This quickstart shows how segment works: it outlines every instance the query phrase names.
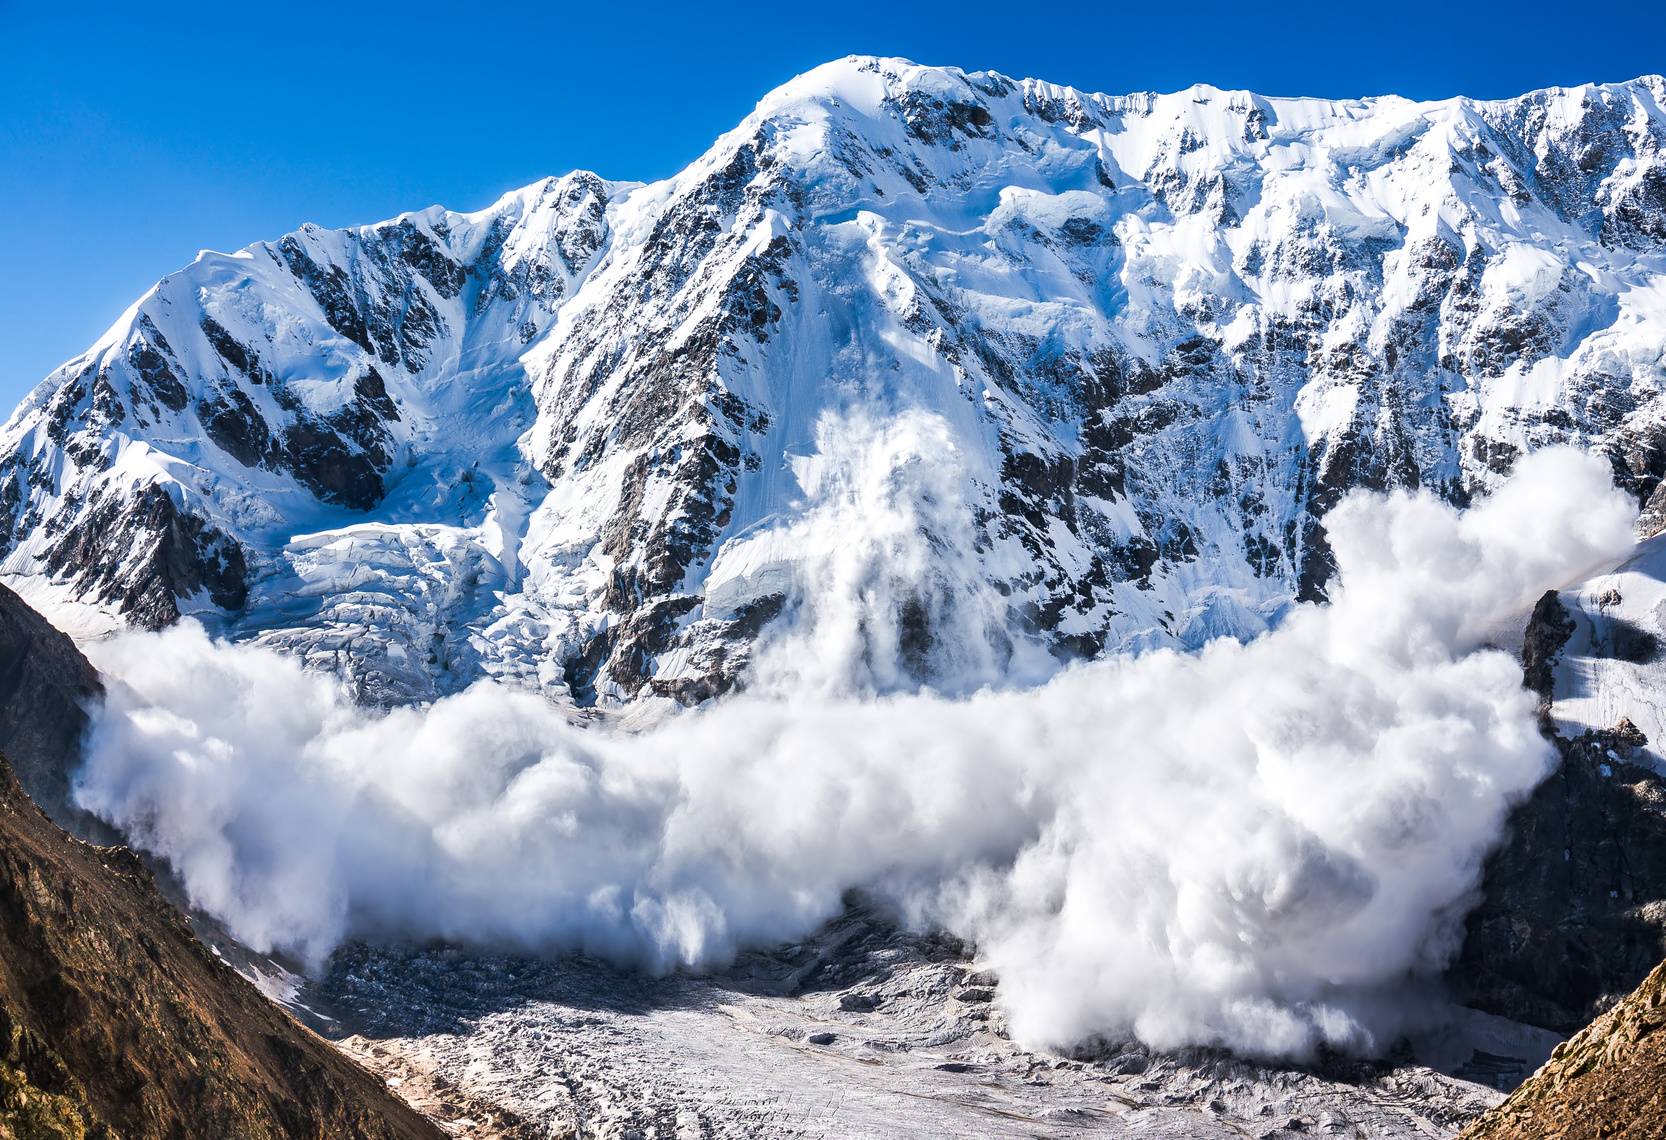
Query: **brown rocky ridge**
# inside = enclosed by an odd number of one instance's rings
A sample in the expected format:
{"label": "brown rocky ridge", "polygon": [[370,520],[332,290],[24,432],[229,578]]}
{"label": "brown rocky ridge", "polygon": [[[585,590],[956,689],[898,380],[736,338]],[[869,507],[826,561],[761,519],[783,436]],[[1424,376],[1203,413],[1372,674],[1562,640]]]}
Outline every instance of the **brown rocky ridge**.
{"label": "brown rocky ridge", "polygon": [[1458,1140],[1532,1140],[1555,1137],[1565,1140],[1598,1140],[1666,1137],[1666,963],[1660,964],[1635,992],[1561,1046],[1532,1078],[1462,1133]]}
{"label": "brown rocky ridge", "polygon": [[128,848],[101,848],[75,840],[51,822],[24,793],[8,764],[0,757],[0,1140],[169,1140],[362,1138],[366,1140],[430,1140],[441,1133],[374,1077],[289,1017],[199,942],[183,918],[158,892],[150,872]]}

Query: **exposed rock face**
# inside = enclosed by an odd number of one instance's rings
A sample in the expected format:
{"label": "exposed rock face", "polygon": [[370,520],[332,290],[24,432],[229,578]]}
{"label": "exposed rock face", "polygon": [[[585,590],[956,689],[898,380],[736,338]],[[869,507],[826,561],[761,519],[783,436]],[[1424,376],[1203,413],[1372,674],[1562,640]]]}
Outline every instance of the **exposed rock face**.
{"label": "exposed rock face", "polygon": [[1516,1091],[1461,1134],[1461,1140],[1530,1140],[1557,1137],[1567,1140],[1597,1140],[1610,1137],[1645,1138],[1666,1137],[1666,964],[1659,965],[1630,996],[1558,1048],[1550,1061]]}
{"label": "exposed rock face", "polygon": [[1534,606],[1524,637],[1523,658],[1525,687],[1539,695],[1542,705],[1547,708],[1554,700],[1554,668],[1557,658],[1578,626],[1554,591],[1547,591]]}
{"label": "exposed rock face", "polygon": [[[1567,698],[1582,661],[1616,659],[1629,675],[1655,655],[1622,648],[1653,637],[1619,612],[1624,602],[1610,572],[1564,592],[1549,591],[1537,602],[1523,636],[1524,685],[1541,696],[1540,728],[1559,750],[1560,766],[1509,818],[1505,840],[1486,862],[1480,903],[1468,918],[1466,942],[1448,977],[1461,1001],[1489,1012],[1565,1033],[1575,1032],[1633,988],[1666,954],[1666,788],[1647,735],[1623,713],[1611,727],[1591,728],[1558,717],[1558,697]],[[1659,556],[1659,539],[1643,545],[1626,566],[1647,570]],[[1630,682],[1607,695],[1640,712],[1649,707],[1623,700],[1645,691]],[[1633,602],[1649,601],[1639,588]]]}
{"label": "exposed rock face", "polygon": [[1509,818],[1507,839],[1485,864],[1482,901],[1469,916],[1466,941],[1449,977],[1464,1004],[1563,1033],[1574,1033],[1633,987],[1666,953],[1666,781],[1652,769],[1629,762],[1643,740],[1628,723],[1614,730],[1553,738],[1563,758],[1559,769]]}
{"label": "exposed rock face", "polygon": [[[527,188],[472,216],[433,209],[360,230],[305,230],[230,256],[211,254],[160,284],[91,351],[48,378],[0,434],[0,537],[6,573],[33,575],[146,626],[194,611],[353,676],[368,701],[424,700],[488,674],[580,701],[700,700],[734,685],[759,627],[791,601],[796,553],[774,540],[805,507],[824,413],[923,409],[948,425],[977,573],[1006,596],[1014,630],[1064,655],[1257,633],[1294,599],[1322,597],[1331,564],[1320,519],[1350,487],[1426,486],[1459,503],[1498,480],[1524,450],[1565,441],[1601,450],[1642,502],[1666,473],[1658,255],[1666,246],[1666,80],[1548,90],[1501,102],[1289,101],[1209,88],[1116,97],[887,59],[850,58],[793,80],[675,179],[636,188],[578,173]],[[917,612],[918,672],[930,674],[934,610]]]}
{"label": "exposed rock face", "polygon": [[9,757],[22,787],[55,821],[85,838],[107,841],[114,838],[107,827],[72,803],[69,779],[89,723],[88,708],[103,697],[98,674],[69,637],[56,629],[10,590],[0,584],[0,751]]}
{"label": "exposed rock face", "polygon": [[1451,977],[1461,998],[1483,1009],[1568,1034],[1630,992],[1666,954],[1666,765],[1661,746],[1666,742],[1666,652],[1666,535],[1644,539],[1622,563],[1540,599],[1525,630],[1525,684],[1541,696],[1540,727],[1558,748],[1562,765],[1510,818],[1507,836],[1486,864],[1482,900],[1468,920],[1467,940]]}
{"label": "exposed rock face", "polygon": [[203,1137],[293,1138],[350,1137],[408,1140],[439,1138],[439,1130],[388,1092],[384,1084],[297,1024],[205,948],[155,888],[149,873],[128,849],[84,845],[54,826],[23,793],[9,767],[0,757],[0,1136],[62,1140]]}

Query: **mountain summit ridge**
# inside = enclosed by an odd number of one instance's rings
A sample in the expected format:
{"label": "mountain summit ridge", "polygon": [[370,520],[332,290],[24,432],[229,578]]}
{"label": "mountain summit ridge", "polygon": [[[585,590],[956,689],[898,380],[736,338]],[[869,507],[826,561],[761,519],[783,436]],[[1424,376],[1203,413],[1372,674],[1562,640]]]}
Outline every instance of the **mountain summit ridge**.
{"label": "mountain summit ridge", "polygon": [[1320,519],[1348,489],[1428,486],[1458,505],[1497,483],[1521,452],[1564,441],[1602,450],[1642,503],[1666,476],[1666,82],[1657,76],[1491,101],[1273,99],[1199,85],[1175,94],[1093,95],[1037,81],[853,56],[790,80],[679,175],[645,187],[578,172],[528,186],[471,215],[432,208],[353,230],[303,229],[232,255],[207,254],[148,293],[90,351],[47,378],[0,431],[0,574],[69,624],[162,626],[185,614],[348,675],[364,701],[422,702],[490,676],[574,703],[699,702],[738,683],[761,630],[796,606],[805,563],[792,527],[840,487],[824,480],[839,423],[927,416],[918,439],[871,453],[898,469],[951,456],[948,481],[888,488],[887,510],[951,492],[972,531],[943,549],[933,582],[891,606],[899,666],[874,684],[940,683],[953,652],[955,599],[983,587],[1004,597],[1008,635],[1067,657],[1258,634],[1296,601],[1322,598],[1331,566]]}

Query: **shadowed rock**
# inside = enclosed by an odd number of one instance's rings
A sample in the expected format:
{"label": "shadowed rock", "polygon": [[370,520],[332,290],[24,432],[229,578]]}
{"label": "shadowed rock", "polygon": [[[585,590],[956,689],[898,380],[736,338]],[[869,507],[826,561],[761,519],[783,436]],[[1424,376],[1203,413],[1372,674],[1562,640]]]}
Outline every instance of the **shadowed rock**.
{"label": "shadowed rock", "polygon": [[1558,768],[1510,816],[1503,841],[1485,863],[1481,901],[1468,917],[1465,943],[1448,977],[1460,1001],[1484,1011],[1564,1033],[1575,1032],[1636,986],[1666,953],[1666,783],[1637,753],[1648,741],[1628,718],[1602,731],[1588,731],[1571,740],[1556,734],[1548,713],[1552,668],[1575,623],[1553,592],[1537,604],[1524,638],[1525,685],[1541,695],[1540,728],[1561,754]]}
{"label": "shadowed rock", "polygon": [[7,754],[24,789],[54,820],[82,838],[110,843],[116,836],[98,820],[72,804],[69,779],[89,723],[88,709],[104,697],[98,674],[69,637],[54,627],[9,589],[0,584],[0,752]]}

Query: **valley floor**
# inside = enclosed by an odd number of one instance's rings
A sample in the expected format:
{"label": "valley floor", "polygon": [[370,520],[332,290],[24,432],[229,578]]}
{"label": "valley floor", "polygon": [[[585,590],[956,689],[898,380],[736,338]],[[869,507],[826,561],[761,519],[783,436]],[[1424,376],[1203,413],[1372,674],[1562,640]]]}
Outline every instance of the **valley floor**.
{"label": "valley floor", "polygon": [[1419,1051],[1461,1061],[1451,1077],[1402,1057],[1399,1064],[1336,1063],[1305,1070],[1265,1067],[1207,1049],[1156,1055],[1136,1045],[1106,1045],[1078,1059],[1027,1052],[1006,1039],[993,977],[977,972],[954,941],[898,931],[858,906],[801,945],[745,956],[723,975],[650,978],[577,957],[544,961],[467,955],[450,948],[375,950],[357,944],[338,953],[325,977],[291,996],[338,1044],[457,1136],[476,1138],[592,1137],[610,1140],[825,1137],[1060,1137],[1095,1134],[1153,1137],[1448,1137],[1503,1096],[1486,1082],[1512,1086],[1541,1062],[1557,1038],[1493,1018]]}

